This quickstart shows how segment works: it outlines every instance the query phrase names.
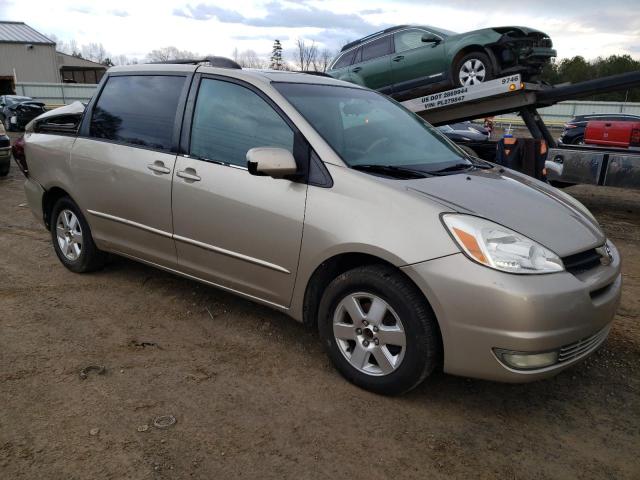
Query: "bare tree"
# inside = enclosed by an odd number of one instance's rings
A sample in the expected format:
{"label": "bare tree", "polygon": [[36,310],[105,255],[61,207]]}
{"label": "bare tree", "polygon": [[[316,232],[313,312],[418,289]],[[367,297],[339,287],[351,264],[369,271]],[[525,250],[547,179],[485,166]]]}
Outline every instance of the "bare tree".
{"label": "bare tree", "polygon": [[309,71],[313,66],[314,70],[318,60],[318,50],[314,41],[309,45],[304,40],[299,38],[296,43],[296,47],[297,49],[295,55],[294,62],[300,71]]}
{"label": "bare tree", "polygon": [[116,56],[115,55],[112,59],[112,60],[115,65],[133,65],[138,63],[138,60],[135,58],[130,58],[126,55],[121,54]]}
{"label": "bare tree", "polygon": [[190,51],[184,50],[180,50],[174,46],[170,46],[162,48],[153,50],[147,54],[147,58],[149,61],[160,62],[165,62],[170,60],[183,59],[191,59],[198,58],[197,54]]}
{"label": "bare tree", "polygon": [[314,66],[314,70],[322,72],[326,72],[330,64],[332,59],[335,55],[329,50],[325,48],[318,55],[317,62]]}
{"label": "bare tree", "polygon": [[246,50],[239,53],[236,48],[233,53],[234,61],[244,68],[249,68],[262,69],[267,68],[268,64],[267,60],[258,56],[258,54],[253,50]]}
{"label": "bare tree", "polygon": [[95,43],[91,42],[91,43],[82,46],[81,49],[82,57],[93,61],[99,63],[103,63],[108,55],[102,43]]}
{"label": "bare tree", "polygon": [[80,50],[77,43],[75,39],[71,39],[68,43],[68,54],[77,56],[80,54]]}

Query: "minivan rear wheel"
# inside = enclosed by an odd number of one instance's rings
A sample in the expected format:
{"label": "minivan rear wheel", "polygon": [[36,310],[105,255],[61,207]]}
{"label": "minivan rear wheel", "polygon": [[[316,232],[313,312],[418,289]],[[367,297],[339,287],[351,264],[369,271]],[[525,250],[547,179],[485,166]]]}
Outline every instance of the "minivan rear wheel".
{"label": "minivan rear wheel", "polygon": [[50,227],[54,249],[61,263],[70,270],[77,273],[83,273],[93,271],[103,267],[107,255],[95,246],[88,223],[78,206],[68,197],[61,197],[55,204],[52,211]]}
{"label": "minivan rear wheel", "polygon": [[371,265],[357,268],[341,274],[329,284],[324,293],[319,308],[319,330],[328,354],[337,370],[348,380],[362,388],[382,394],[399,394],[415,388],[437,367],[440,357],[440,339],[436,318],[421,292],[402,274],[390,267],[382,265]]}

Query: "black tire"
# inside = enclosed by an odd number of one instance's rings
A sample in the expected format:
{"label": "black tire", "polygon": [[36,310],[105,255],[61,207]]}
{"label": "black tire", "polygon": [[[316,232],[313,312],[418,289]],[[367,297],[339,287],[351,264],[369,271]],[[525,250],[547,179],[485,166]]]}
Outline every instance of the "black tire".
{"label": "black tire", "polygon": [[[106,259],[106,254],[98,249],[93,240],[89,226],[85,218],[80,209],[73,200],[68,197],[62,197],[54,204],[50,218],[50,230],[54,249],[59,259],[64,266],[75,273],[85,273],[97,270],[103,267]],[[60,213],[65,210],[71,211],[75,216],[80,224],[82,235],[82,241],[80,253],[75,260],[70,259],[64,254],[58,241],[57,230],[58,220]]]}
{"label": "black tire", "polygon": [[575,137],[571,143],[573,145],[584,145],[584,136],[582,135]]}
{"label": "black tire", "polygon": [[3,164],[0,164],[0,177],[4,177],[8,175],[10,170],[10,161],[8,161]]}
{"label": "black tire", "polygon": [[484,67],[484,75],[480,83],[486,82],[494,78],[494,74],[492,65],[488,55],[481,52],[472,52],[465,55],[456,62],[453,69],[453,81],[456,86],[466,86],[460,78],[460,74],[461,70],[466,63],[470,61],[480,61]]}
{"label": "black tire", "polygon": [[[441,363],[441,341],[436,318],[425,298],[415,285],[392,267],[381,265],[370,265],[353,269],[340,275],[329,284],[322,297],[318,312],[318,323],[320,334],[328,354],[337,370],[349,381],[360,387],[380,394],[393,395],[404,393],[416,387]],[[343,353],[333,333],[333,319],[340,302],[349,295],[358,292],[366,292],[375,295],[383,300],[394,310],[401,321],[405,332],[406,344],[403,358],[395,370],[385,375],[376,376],[361,371],[352,365]]]}

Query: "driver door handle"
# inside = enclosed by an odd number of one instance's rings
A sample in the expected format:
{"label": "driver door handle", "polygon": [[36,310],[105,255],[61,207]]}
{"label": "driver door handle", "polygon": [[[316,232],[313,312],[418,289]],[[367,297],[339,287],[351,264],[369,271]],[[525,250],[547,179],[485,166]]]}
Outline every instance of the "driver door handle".
{"label": "driver door handle", "polygon": [[392,59],[394,62],[398,62],[404,59],[404,56],[403,55],[399,55],[397,56]]}
{"label": "driver door handle", "polygon": [[356,67],[352,69],[352,72],[356,73],[362,70],[362,67]]}
{"label": "driver door handle", "polygon": [[201,177],[197,175],[195,170],[192,168],[186,168],[188,169],[178,171],[176,174],[177,176],[186,179],[184,180],[195,181],[200,181]]}

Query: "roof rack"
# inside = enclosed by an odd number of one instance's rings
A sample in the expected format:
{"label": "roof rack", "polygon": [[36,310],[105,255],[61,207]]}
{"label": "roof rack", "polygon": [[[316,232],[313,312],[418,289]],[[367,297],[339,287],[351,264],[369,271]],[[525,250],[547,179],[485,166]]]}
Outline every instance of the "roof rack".
{"label": "roof rack", "polygon": [[325,72],[315,71],[307,71],[299,70],[301,71],[296,71],[296,73],[300,73],[318,76],[324,77],[333,78],[333,77]]}
{"label": "roof rack", "polygon": [[397,25],[399,26],[394,26],[374,33],[359,39],[351,42],[343,46],[340,51],[342,52],[352,47],[361,43],[366,40],[373,38],[380,35],[401,29],[411,26],[409,25]]}
{"label": "roof rack", "polygon": [[235,61],[225,57],[215,56],[208,56],[200,59],[177,59],[164,61],[150,62],[147,63],[151,64],[191,64],[196,65],[206,63],[213,67],[227,68],[232,69],[242,69],[242,67]]}

